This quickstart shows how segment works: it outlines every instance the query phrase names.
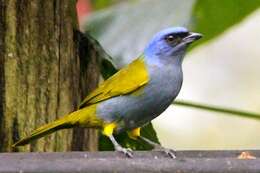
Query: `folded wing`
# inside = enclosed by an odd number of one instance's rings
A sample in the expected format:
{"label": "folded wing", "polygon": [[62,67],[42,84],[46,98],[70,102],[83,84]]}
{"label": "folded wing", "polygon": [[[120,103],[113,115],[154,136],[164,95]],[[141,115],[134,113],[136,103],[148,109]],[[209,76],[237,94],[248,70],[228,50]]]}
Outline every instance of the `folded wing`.
{"label": "folded wing", "polygon": [[110,98],[122,95],[125,95],[135,91],[139,88],[147,84],[149,80],[148,69],[147,71],[145,63],[143,57],[140,57],[124,68],[119,71],[101,84],[101,85],[87,96],[80,105],[79,109],[80,108],[106,100]]}

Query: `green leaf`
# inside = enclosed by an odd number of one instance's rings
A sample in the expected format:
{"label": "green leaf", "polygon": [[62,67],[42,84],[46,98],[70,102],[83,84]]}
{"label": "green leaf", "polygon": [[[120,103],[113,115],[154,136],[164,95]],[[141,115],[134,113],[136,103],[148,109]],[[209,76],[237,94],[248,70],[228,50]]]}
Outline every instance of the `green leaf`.
{"label": "green leaf", "polygon": [[91,0],[91,4],[95,10],[99,10],[110,6],[120,1],[121,0]]}
{"label": "green leaf", "polygon": [[249,1],[241,0],[197,0],[193,8],[192,19],[190,25],[191,28],[198,32],[200,32],[205,35],[198,44],[200,44],[204,42],[214,38],[223,32],[230,27],[240,22],[248,15],[260,7],[260,0],[247,0]]}
{"label": "green leaf", "polygon": [[[102,75],[104,79],[106,79],[111,76],[115,73],[117,72],[117,70],[113,64],[112,62],[112,58],[107,54],[99,43],[99,42],[86,32],[85,34],[75,29],[74,34],[77,38],[78,36],[77,40],[78,40],[80,45],[79,49],[79,53],[82,54],[81,57],[85,57],[89,57],[88,53],[90,52],[86,50],[90,49],[95,50],[95,53],[99,62],[99,67]],[[88,60],[87,58],[85,59],[86,63],[82,65],[86,65]]]}

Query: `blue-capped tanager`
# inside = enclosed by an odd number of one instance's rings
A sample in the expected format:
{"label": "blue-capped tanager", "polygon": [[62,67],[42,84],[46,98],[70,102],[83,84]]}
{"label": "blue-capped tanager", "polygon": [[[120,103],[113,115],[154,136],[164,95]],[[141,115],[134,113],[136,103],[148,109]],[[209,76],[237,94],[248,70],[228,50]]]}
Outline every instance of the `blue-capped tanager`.
{"label": "blue-capped tanager", "polygon": [[131,157],[132,153],[130,149],[123,148],[115,139],[113,133],[119,133],[123,131],[128,131],[128,135],[134,139],[141,139],[158,149],[164,151],[172,157],[175,157],[173,151],[162,147],[162,146],[153,142],[146,138],[140,136],[140,128],[158,116],[171,104],[178,94],[181,88],[183,80],[182,63],[187,47],[194,41],[199,39],[203,35],[192,32],[183,27],[171,27],[161,31],[154,36],[141,55],[131,63],[119,71],[101,84],[83,100],[78,110],[67,115],[62,118],[38,128],[29,136],[15,143],[13,147],[27,144],[33,140],[37,139],[60,129],[71,128],[78,126],[89,128],[97,128],[102,130],[103,134],[109,138],[113,144],[116,151],[119,151]]}

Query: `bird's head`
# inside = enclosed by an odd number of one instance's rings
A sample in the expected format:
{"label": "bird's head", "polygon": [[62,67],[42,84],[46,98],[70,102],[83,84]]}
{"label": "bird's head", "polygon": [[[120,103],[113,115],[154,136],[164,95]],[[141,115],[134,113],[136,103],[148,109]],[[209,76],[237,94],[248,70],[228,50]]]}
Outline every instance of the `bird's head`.
{"label": "bird's head", "polygon": [[196,40],[201,39],[202,35],[198,33],[191,32],[187,29],[183,27],[172,27],[163,30],[157,33],[153,38],[148,45],[145,50],[145,55],[152,58],[157,57],[162,58],[171,57],[175,57],[179,55],[184,55],[185,51],[188,46],[189,45]]}

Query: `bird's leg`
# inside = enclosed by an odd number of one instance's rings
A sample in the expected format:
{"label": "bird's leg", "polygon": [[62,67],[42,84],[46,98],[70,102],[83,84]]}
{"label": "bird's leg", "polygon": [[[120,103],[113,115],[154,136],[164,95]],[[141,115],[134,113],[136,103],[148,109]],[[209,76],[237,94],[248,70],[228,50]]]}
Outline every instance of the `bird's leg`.
{"label": "bird's leg", "polygon": [[176,152],[172,149],[166,148],[157,143],[154,142],[142,136],[139,136],[139,140],[140,139],[144,141],[154,147],[153,151],[154,150],[157,151],[161,151],[165,153],[171,157],[172,158],[176,158],[175,153]]}
{"label": "bird's leg", "polygon": [[115,150],[124,154],[128,157],[132,158],[133,157],[132,150],[128,148],[124,148],[119,144],[118,144],[113,135],[109,135],[111,136],[108,136],[112,143],[113,143]]}
{"label": "bird's leg", "polygon": [[140,135],[140,128],[136,128],[132,130],[133,131],[128,132],[128,136],[133,139],[138,140],[136,139],[140,139],[152,146],[155,148],[152,150],[161,151],[162,151],[168,155],[172,158],[176,158],[175,153],[175,151],[171,149],[165,148],[159,144],[152,141]]}
{"label": "bird's leg", "polygon": [[103,134],[109,138],[113,145],[115,150],[124,154],[128,157],[133,157],[132,150],[127,148],[123,148],[115,139],[113,135],[113,132],[117,125],[115,124],[117,123],[109,123],[111,124],[107,124],[104,126],[103,133]]}

